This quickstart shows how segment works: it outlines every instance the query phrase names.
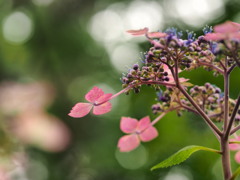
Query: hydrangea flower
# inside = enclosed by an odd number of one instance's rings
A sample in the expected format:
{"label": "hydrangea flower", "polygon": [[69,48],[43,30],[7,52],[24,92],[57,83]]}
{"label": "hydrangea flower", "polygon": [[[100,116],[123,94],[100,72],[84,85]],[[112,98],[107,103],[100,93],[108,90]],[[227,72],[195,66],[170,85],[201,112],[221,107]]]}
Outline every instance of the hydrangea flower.
{"label": "hydrangea flower", "polygon": [[132,150],[138,147],[139,146],[141,141],[144,142],[150,141],[158,136],[158,133],[156,128],[152,126],[149,116],[147,116],[138,121],[137,119],[136,119],[128,117],[122,117],[121,120],[120,124],[120,128],[123,132],[128,134],[129,135],[125,135],[119,139],[118,144],[118,146],[121,152],[127,152]]}
{"label": "hydrangea flower", "polygon": [[225,22],[225,23],[214,26],[214,32],[216,33],[208,33],[205,35],[205,39],[208,40],[216,41],[221,40],[235,39],[240,40],[240,24],[234,22],[228,21]]}
{"label": "hydrangea flower", "polygon": [[109,94],[105,94],[102,89],[95,86],[85,95],[85,99],[90,102],[88,103],[78,103],[73,107],[71,111],[68,115],[75,118],[78,118],[86,116],[91,110],[92,108],[93,110],[93,114],[98,115],[104,114],[110,111],[112,107],[111,103],[107,101],[112,97],[112,94],[108,93]]}

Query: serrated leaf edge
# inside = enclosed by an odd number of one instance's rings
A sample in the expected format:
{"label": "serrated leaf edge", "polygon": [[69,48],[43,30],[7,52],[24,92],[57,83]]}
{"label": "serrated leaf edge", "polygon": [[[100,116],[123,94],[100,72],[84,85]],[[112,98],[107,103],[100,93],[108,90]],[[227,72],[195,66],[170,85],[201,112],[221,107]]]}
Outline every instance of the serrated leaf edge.
{"label": "serrated leaf edge", "polygon": [[[201,150],[212,152],[218,153],[221,154],[221,152],[217,150],[210,148],[202,146],[190,145],[192,146],[187,146],[181,149],[177,152],[175,153],[171,156],[158,164],[152,167],[151,170],[153,170],[161,168],[165,168],[180,164],[181,163],[188,159],[193,153],[198,151]],[[186,158],[185,158],[181,161],[174,163],[175,162],[168,164],[170,165],[161,165],[164,164],[168,161],[170,160],[168,159],[173,159],[173,158],[178,156],[178,154],[183,152],[186,151],[190,150],[192,149],[192,151],[191,151],[187,154]]]}

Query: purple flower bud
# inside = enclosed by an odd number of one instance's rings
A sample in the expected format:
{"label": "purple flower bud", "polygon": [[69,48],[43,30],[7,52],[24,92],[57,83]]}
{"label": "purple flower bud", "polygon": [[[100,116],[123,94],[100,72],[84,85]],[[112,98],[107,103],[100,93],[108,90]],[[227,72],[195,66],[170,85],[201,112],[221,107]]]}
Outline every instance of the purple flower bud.
{"label": "purple flower bud", "polygon": [[221,92],[220,88],[216,88],[215,93],[219,94]]}
{"label": "purple flower bud", "polygon": [[205,86],[207,89],[211,86],[210,83],[205,83]]}
{"label": "purple flower bud", "polygon": [[198,46],[196,49],[199,53],[202,49],[201,48],[201,47]]}
{"label": "purple flower bud", "polygon": [[165,81],[169,81],[170,80],[169,77],[165,77],[164,79]]}
{"label": "purple flower bud", "polygon": [[132,78],[133,77],[132,74],[128,73],[127,76],[127,78]]}
{"label": "purple flower bud", "polygon": [[134,70],[138,70],[139,66],[138,64],[134,64],[133,67]]}
{"label": "purple flower bud", "polygon": [[194,88],[195,91],[198,91],[199,89],[198,85],[197,87],[196,85]]}
{"label": "purple flower bud", "polygon": [[191,47],[189,47],[189,51],[192,51],[193,53],[194,49],[191,45]]}
{"label": "purple flower bud", "polygon": [[164,76],[168,76],[168,72],[164,72],[163,74]]}

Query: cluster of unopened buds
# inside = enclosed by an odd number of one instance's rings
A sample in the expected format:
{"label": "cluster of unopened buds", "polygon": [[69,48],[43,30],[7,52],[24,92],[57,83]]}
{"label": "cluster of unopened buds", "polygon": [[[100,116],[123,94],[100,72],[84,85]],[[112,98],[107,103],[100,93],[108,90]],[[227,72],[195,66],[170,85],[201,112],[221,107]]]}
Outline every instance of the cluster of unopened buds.
{"label": "cluster of unopened buds", "polygon": [[[95,87],[86,94],[85,99],[90,103],[79,103],[74,106],[69,115],[76,118],[82,117],[86,115],[93,109],[93,114],[98,115],[106,113],[111,110],[111,105],[110,100],[123,93],[127,94],[131,92],[139,93],[142,85],[147,85],[152,87],[156,90],[157,98],[157,103],[152,106],[153,114],[158,115],[155,120],[151,122],[148,116],[138,120],[128,117],[122,117],[120,123],[120,127],[123,132],[128,134],[119,139],[118,146],[120,151],[124,152],[133,150],[139,145],[141,141],[145,142],[154,139],[158,135],[157,130],[154,126],[165,114],[171,111],[176,111],[178,115],[182,115],[182,111],[189,111],[200,115],[211,129],[219,140],[224,136],[229,136],[236,133],[240,127],[238,123],[240,119],[239,100],[229,99],[229,75],[235,67],[240,66],[240,24],[228,21],[222,24],[214,26],[214,28],[207,26],[202,30],[204,34],[198,37],[192,32],[187,31],[186,33],[178,31],[174,28],[170,28],[163,32],[149,32],[148,28],[126,31],[134,36],[145,36],[152,46],[145,54],[141,65],[135,63],[130,70],[121,77],[123,90],[114,95],[110,94],[105,94],[100,88]],[[190,71],[200,67],[213,72],[214,76],[221,75],[224,77],[225,83],[223,93],[220,88],[207,82],[203,86],[190,84],[189,79],[179,77],[180,71]],[[231,149],[240,150],[239,145],[235,146],[231,144]],[[223,128],[218,128],[215,123],[219,123],[223,123]]]}

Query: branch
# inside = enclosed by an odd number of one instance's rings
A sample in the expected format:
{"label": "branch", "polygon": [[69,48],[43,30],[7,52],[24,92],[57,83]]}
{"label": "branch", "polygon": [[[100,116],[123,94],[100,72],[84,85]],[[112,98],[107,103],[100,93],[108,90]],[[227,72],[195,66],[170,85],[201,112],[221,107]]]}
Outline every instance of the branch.
{"label": "branch", "polygon": [[230,133],[231,136],[233,134],[240,129],[240,125],[239,125],[233,129],[232,130]]}
{"label": "branch", "polygon": [[198,112],[203,118],[207,124],[213,131],[217,138],[219,139],[219,136],[222,136],[222,133],[218,128],[211,120],[207,115],[199,106],[193,99],[185,90],[181,85],[179,82],[178,71],[178,63],[176,59],[175,62],[175,69],[176,85],[178,88],[190,102]]}
{"label": "branch", "polygon": [[199,112],[192,108],[188,106],[181,104],[181,106],[189,111],[190,111],[199,115]]}
{"label": "branch", "polygon": [[216,66],[212,64],[207,63],[199,61],[199,64],[210,67],[216,70],[220,73],[222,74],[225,72],[223,70]]}
{"label": "branch", "polygon": [[[228,127],[229,117],[229,74],[227,72],[227,68],[224,72],[224,128],[223,126],[224,130],[224,134],[225,138],[228,138],[228,136],[226,136],[226,132]],[[225,63],[226,69],[227,67],[227,59]]]}
{"label": "branch", "polygon": [[[235,128],[231,131],[231,130],[234,120],[240,105],[240,95],[239,95],[233,111],[229,122],[229,125],[228,125],[227,131],[226,131],[226,136],[230,134],[233,134],[234,132],[232,132],[233,131],[236,129],[235,133],[238,129]],[[231,131],[231,133],[230,132]]]}
{"label": "branch", "polygon": [[228,70],[227,72],[229,75],[236,66],[236,64],[233,64]]}

